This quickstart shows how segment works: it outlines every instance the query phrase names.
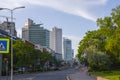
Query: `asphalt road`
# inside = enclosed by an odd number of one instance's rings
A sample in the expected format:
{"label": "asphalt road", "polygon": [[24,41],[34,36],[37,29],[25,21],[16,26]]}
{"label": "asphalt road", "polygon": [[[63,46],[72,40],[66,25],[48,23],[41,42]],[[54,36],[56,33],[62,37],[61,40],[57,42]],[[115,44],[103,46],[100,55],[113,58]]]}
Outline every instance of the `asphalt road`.
{"label": "asphalt road", "polygon": [[[66,76],[70,74],[72,74],[76,72],[75,69],[64,69],[66,70],[57,71],[43,72],[38,73],[24,74],[18,75],[14,75],[14,80],[66,80]],[[0,79],[1,80],[10,80],[10,77],[2,77],[2,79]]]}

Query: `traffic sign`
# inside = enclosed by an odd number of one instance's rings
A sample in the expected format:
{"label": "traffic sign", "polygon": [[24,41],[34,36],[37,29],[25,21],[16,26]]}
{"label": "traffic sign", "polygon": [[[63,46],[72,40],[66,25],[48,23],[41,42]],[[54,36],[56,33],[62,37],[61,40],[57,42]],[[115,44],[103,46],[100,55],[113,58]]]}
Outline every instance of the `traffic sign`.
{"label": "traffic sign", "polygon": [[9,53],[10,40],[11,39],[5,38],[0,38],[0,53]]}

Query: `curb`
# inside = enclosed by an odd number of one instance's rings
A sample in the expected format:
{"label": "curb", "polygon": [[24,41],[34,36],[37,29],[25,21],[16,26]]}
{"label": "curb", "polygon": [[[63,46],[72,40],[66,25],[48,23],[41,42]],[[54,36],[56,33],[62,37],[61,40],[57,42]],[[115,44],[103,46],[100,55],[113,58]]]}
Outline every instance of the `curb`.
{"label": "curb", "polygon": [[66,80],[71,80],[70,76],[66,76]]}
{"label": "curb", "polygon": [[97,76],[96,80],[109,80],[109,79],[98,76]]}

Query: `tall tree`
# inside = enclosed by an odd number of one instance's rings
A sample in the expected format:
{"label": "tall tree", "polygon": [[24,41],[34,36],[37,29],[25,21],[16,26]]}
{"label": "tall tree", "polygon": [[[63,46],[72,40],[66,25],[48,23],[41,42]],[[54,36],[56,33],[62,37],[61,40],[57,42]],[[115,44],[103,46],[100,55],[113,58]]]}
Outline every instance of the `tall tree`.
{"label": "tall tree", "polygon": [[84,53],[88,54],[88,52],[90,56],[91,55],[95,52],[92,52],[91,53],[90,48],[92,48],[92,51],[96,50],[96,52],[101,52],[109,56],[109,58],[112,62],[114,65],[111,66],[118,65],[120,65],[120,40],[119,42],[120,38],[120,6],[119,6],[113,9],[112,10],[111,16],[109,17],[100,18],[97,20],[97,24],[99,28],[98,30],[94,31],[89,31],[87,32],[85,38],[84,36],[83,40],[80,41],[78,50],[79,54],[76,56],[80,59],[83,53]]}
{"label": "tall tree", "polygon": [[16,65],[17,66],[25,66],[29,65],[33,63],[33,57],[30,55],[33,54],[34,48],[31,46],[20,40],[16,40],[14,43],[14,47],[13,45],[14,49],[14,62]]}

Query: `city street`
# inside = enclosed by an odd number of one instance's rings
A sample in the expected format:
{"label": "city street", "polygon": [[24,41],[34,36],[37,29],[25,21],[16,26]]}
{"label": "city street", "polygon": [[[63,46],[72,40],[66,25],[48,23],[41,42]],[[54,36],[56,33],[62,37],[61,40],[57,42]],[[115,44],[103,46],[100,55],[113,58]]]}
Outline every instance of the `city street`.
{"label": "city street", "polygon": [[[69,74],[72,74],[76,72],[76,70],[74,69],[67,69],[65,70],[57,71],[43,72],[38,73],[24,74],[18,75],[14,75],[14,80],[66,80],[66,76]],[[3,76],[2,79],[0,79],[1,80],[10,80],[10,77],[7,77]]]}

